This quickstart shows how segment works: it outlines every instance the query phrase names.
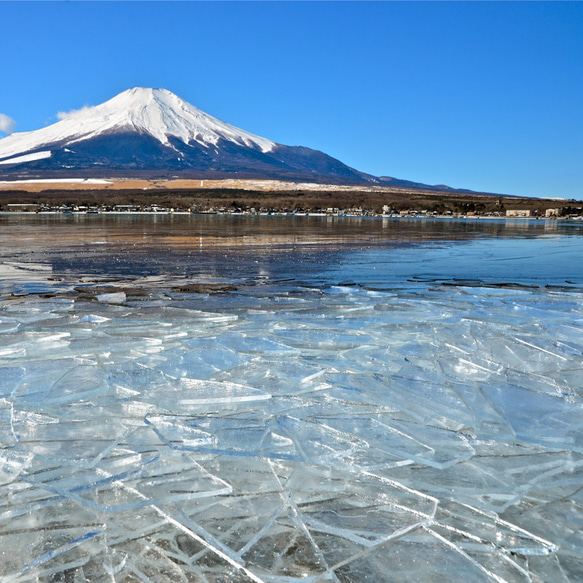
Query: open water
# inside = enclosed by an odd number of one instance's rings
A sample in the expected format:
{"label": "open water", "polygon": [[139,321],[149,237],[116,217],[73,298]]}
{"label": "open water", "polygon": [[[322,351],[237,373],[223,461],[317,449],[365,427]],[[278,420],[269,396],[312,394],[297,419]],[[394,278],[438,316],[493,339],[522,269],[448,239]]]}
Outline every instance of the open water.
{"label": "open water", "polygon": [[152,215],[4,215],[0,215],[0,581],[9,581],[519,581],[581,581],[583,569],[583,223],[562,221]]}

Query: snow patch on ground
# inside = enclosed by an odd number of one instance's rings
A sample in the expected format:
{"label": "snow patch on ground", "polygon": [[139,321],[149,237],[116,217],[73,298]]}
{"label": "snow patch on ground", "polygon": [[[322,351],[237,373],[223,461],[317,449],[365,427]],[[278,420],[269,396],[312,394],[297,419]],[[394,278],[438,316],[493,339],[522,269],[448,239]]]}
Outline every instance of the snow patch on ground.
{"label": "snow patch on ground", "polygon": [[38,183],[42,184],[49,183],[65,183],[70,184],[74,183],[91,184],[113,184],[113,182],[107,180],[99,179],[69,178],[71,179],[31,179],[27,180],[5,181],[0,181],[0,184],[29,184]]}

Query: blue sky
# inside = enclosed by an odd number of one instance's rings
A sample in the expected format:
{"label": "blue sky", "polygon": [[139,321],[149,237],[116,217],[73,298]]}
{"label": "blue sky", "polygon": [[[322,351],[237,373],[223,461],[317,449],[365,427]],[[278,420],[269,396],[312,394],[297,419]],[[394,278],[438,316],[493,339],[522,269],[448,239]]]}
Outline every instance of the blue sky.
{"label": "blue sky", "polygon": [[302,145],[321,150],[360,170],[428,183],[529,196],[556,196],[583,200],[583,2],[10,2],[0,1],[0,115],[0,127],[8,128],[13,119],[16,131],[34,130],[57,121],[57,113],[100,103],[133,86],[164,87],[209,113],[246,130],[287,145]]}

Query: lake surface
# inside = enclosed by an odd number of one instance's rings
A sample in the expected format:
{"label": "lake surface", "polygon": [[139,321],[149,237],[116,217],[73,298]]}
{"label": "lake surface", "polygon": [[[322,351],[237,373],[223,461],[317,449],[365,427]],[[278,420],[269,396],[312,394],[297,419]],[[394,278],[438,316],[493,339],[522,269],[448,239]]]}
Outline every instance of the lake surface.
{"label": "lake surface", "polygon": [[4,581],[355,581],[580,581],[583,576],[583,223],[577,221],[408,219],[191,215],[0,215],[0,578]]}
{"label": "lake surface", "polygon": [[583,270],[580,264],[583,248],[583,222],[516,220],[456,220],[262,216],[248,217],[209,215],[0,215],[0,253],[5,262],[45,265],[56,275],[72,280],[91,275],[126,278],[161,275],[181,278],[217,278],[240,284],[252,282],[258,278],[277,281],[284,277],[306,285],[335,285],[345,283],[364,285],[400,284],[415,279],[435,279],[441,281],[461,279],[497,283],[513,282],[536,285],[559,284],[583,285]]}

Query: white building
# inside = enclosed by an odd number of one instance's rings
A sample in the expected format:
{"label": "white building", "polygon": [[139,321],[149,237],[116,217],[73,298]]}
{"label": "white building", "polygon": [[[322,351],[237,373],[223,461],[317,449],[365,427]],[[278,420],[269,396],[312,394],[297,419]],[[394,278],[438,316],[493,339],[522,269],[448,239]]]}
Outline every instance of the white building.
{"label": "white building", "polygon": [[527,218],[535,216],[535,211],[534,211],[530,209],[515,209],[513,210],[506,210],[506,217],[521,218]]}

